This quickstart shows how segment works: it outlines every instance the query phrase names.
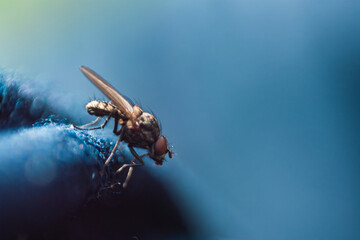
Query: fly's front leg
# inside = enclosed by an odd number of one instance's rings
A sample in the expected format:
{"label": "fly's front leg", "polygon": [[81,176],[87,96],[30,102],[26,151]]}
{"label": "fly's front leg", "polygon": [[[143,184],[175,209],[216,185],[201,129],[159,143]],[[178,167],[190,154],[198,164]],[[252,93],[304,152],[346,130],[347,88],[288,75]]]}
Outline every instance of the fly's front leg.
{"label": "fly's front leg", "polygon": [[[125,181],[123,185],[123,188],[126,188],[129,182],[132,175],[132,173],[135,165],[136,166],[143,166],[144,164],[143,160],[142,163],[143,164],[133,164],[133,165],[129,167],[129,170]],[[148,155],[147,153],[140,156],[141,157]],[[136,159],[137,158],[133,159],[136,160]]]}
{"label": "fly's front leg", "polygon": [[[136,158],[132,159],[132,160],[130,164],[125,164],[120,168],[117,170],[115,174],[117,174],[119,173],[126,168],[129,168],[129,170],[125,181],[123,185],[124,189],[127,186],[130,179],[132,175],[133,169],[134,167],[138,166],[142,166],[145,164],[141,157],[143,157],[149,154],[148,153],[142,154],[140,157],[133,148],[132,146],[129,146],[129,148],[131,152],[134,156]],[[136,162],[137,159],[140,163],[138,164],[134,163]]]}
{"label": "fly's front leg", "polygon": [[[136,158],[135,158],[131,160],[131,164],[125,164],[120,168],[117,170],[115,174],[120,173],[123,169],[128,168],[130,168],[129,169],[126,180],[125,181],[123,185],[123,188],[126,188],[131,177],[133,171],[133,167],[138,166],[143,166],[144,164],[144,162],[141,163],[143,164],[135,164],[135,161],[138,159]],[[112,184],[107,188],[112,188],[117,185],[121,185],[121,183],[117,182]],[[148,155],[148,153],[146,153],[139,156],[137,156],[141,158]]]}

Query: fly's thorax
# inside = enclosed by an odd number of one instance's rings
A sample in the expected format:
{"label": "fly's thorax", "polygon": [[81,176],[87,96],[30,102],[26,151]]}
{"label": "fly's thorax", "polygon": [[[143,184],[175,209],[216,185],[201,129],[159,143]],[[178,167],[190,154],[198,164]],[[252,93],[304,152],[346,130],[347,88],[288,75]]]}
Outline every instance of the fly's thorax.
{"label": "fly's thorax", "polygon": [[126,124],[129,129],[136,129],[134,128],[138,129],[139,127],[139,123],[137,122],[137,118],[143,114],[143,111],[139,105],[135,105],[134,107],[133,105],[133,111],[129,117],[131,120],[132,121],[128,121]]}
{"label": "fly's thorax", "polygon": [[136,106],[133,106],[134,113],[136,117],[137,118],[143,114],[143,111],[139,105],[134,105]]}
{"label": "fly's thorax", "polygon": [[90,115],[101,116],[106,116],[115,111],[118,111],[114,106],[108,103],[101,101],[95,100],[90,102],[86,105],[86,109],[87,111]]}
{"label": "fly's thorax", "polygon": [[156,139],[159,137],[160,133],[160,128],[156,119],[152,114],[145,112],[144,111],[137,119],[138,124],[139,122],[139,127],[142,129],[152,131],[155,133],[156,133],[157,138]]}
{"label": "fly's thorax", "polygon": [[136,118],[136,122],[138,123],[138,128],[129,128],[126,124],[126,130],[124,134],[124,140],[129,143],[136,147],[140,147],[145,148],[151,147],[158,138],[159,138],[160,134],[160,128],[157,121],[155,117],[149,113],[145,112],[144,111],[141,115]]}

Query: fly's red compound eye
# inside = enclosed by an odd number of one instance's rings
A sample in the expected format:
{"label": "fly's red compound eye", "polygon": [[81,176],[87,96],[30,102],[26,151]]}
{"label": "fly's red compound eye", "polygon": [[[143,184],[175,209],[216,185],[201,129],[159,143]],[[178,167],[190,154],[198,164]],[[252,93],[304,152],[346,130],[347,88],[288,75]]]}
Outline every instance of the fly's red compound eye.
{"label": "fly's red compound eye", "polygon": [[166,138],[163,136],[161,136],[156,142],[154,148],[154,152],[156,156],[161,156],[167,153],[168,149],[168,144]]}

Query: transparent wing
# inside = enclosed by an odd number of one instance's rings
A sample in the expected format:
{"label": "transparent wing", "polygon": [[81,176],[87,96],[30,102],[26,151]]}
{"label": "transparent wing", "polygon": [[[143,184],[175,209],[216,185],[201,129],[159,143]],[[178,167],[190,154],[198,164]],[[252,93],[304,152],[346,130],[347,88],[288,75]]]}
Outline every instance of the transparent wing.
{"label": "transparent wing", "polygon": [[106,81],[105,80],[90,69],[84,66],[81,66],[80,69],[89,80],[100,90],[109,98],[114,105],[118,108],[129,118],[131,118],[133,114],[133,108],[131,104],[118,92]]}

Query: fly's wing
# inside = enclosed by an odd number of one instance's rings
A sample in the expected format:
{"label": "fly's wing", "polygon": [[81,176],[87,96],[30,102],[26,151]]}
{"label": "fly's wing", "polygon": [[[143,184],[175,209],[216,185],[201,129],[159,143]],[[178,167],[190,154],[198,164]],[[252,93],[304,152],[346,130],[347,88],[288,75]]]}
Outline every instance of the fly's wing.
{"label": "fly's wing", "polygon": [[132,105],[118,92],[106,81],[105,80],[90,69],[84,66],[81,66],[80,69],[89,80],[100,90],[110,99],[113,104],[129,118],[132,118],[134,111]]}

